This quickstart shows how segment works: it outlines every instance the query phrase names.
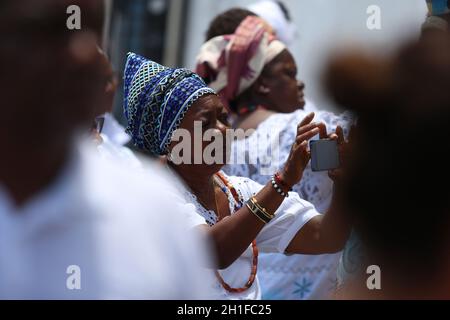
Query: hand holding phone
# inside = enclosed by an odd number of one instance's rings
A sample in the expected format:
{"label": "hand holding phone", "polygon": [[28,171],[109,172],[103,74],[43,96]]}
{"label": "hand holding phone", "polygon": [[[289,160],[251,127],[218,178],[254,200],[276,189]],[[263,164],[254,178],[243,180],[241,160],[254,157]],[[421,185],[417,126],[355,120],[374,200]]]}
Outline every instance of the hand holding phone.
{"label": "hand holding phone", "polygon": [[335,169],[340,166],[339,156],[338,145],[337,141],[332,139],[322,139],[318,140],[310,140],[311,161],[311,165],[312,171],[326,171]]}
{"label": "hand holding phone", "polygon": [[290,188],[301,180],[303,172],[310,160],[310,156],[308,150],[308,141],[316,135],[321,133],[325,129],[326,129],[324,124],[312,123],[314,117],[314,113],[310,113],[305,117],[297,127],[297,134],[292,146],[289,156],[285,163],[284,167],[281,173],[282,179]]}

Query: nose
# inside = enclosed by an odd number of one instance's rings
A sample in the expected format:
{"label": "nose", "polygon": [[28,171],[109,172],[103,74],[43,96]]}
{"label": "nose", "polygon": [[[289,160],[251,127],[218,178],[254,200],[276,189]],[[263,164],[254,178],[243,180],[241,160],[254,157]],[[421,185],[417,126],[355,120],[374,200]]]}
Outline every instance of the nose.
{"label": "nose", "polygon": [[298,90],[301,91],[305,89],[305,85],[303,81],[299,80],[298,79],[297,84]]}

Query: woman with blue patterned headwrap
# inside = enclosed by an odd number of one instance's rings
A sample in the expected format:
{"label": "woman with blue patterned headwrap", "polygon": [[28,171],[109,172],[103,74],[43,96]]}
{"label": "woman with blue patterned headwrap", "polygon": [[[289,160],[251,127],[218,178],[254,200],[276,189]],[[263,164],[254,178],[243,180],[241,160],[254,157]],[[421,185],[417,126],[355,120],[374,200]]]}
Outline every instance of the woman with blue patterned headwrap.
{"label": "woman with blue patterned headwrap", "polygon": [[161,155],[165,154],[173,132],[179,125],[184,115],[191,105],[201,96],[207,94],[214,94],[213,90],[205,86],[202,79],[187,69],[170,69],[149,61],[135,54],[130,54],[127,61],[125,77],[125,95],[124,108],[128,124],[127,131],[131,136],[135,145],[141,149],[146,150],[155,155]]}
{"label": "woman with blue patterned headwrap", "polygon": [[[225,158],[209,164],[202,157],[208,146],[208,141],[202,140],[198,149],[192,140],[186,147],[194,147],[193,159],[200,154],[201,161],[191,163],[190,158],[181,163],[169,162],[170,167],[185,184],[179,187],[184,191],[185,200],[196,208],[196,213],[190,219],[192,226],[201,228],[207,235],[207,239],[215,249],[219,271],[215,272],[217,281],[213,289],[216,298],[229,298],[260,299],[261,293],[256,275],[259,250],[263,252],[302,253],[327,253],[341,250],[348,236],[351,227],[334,202],[326,214],[320,215],[311,204],[299,198],[296,193],[288,192],[292,186],[299,181],[310,156],[307,150],[307,140],[319,133],[326,135],[323,124],[312,123],[315,114],[309,114],[298,127],[298,134],[293,144],[291,153],[282,171],[275,174],[265,187],[247,178],[225,176],[221,171]],[[196,123],[201,123],[201,130],[211,130],[218,136],[224,137],[228,128],[226,121],[227,115],[219,97],[195,74],[185,69],[170,69],[132,53],[128,57],[125,69],[124,106],[128,125],[127,130],[137,148],[157,156],[172,154],[178,142],[171,140],[179,129],[193,136],[196,131]],[[343,144],[343,137],[333,134],[329,136]],[[221,152],[227,144],[223,143]]]}

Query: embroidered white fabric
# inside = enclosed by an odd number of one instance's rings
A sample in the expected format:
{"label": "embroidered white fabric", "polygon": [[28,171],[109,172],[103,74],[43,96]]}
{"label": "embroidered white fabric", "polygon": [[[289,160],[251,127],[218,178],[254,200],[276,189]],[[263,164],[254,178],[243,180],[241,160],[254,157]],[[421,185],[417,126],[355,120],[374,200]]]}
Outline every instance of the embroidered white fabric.
{"label": "embroidered white fabric", "polygon": [[[208,248],[203,241],[187,230],[189,223],[184,221],[185,211],[178,201],[179,195],[173,188],[172,180],[164,174],[156,164],[144,162],[145,172],[124,167],[101,158],[90,142],[83,142],[73,153],[68,164],[55,180],[20,207],[16,205],[6,188],[0,182],[0,299],[61,299],[66,300],[89,299],[210,299],[206,277],[201,272],[205,263],[210,263]],[[70,290],[71,279],[75,279],[77,274],[72,267],[78,268],[80,290]]]}
{"label": "embroidered white fabric", "polygon": [[[254,133],[245,139],[238,140],[232,144],[231,161],[236,160],[240,157],[246,161],[238,163],[232,162],[224,167],[224,172],[230,175],[247,177],[263,185],[267,183],[274,172],[282,168],[289,155],[292,144],[295,140],[297,126],[310,111],[314,109],[315,115],[314,121],[320,121],[325,123],[328,132],[334,131],[338,125],[342,127],[346,136],[353,121],[352,113],[347,112],[337,115],[330,112],[317,110],[308,100],[305,109],[288,114],[275,114],[260,124]],[[261,254],[258,272],[262,290],[262,299],[324,299],[329,297],[335,287],[336,279],[336,270],[340,254],[311,256],[307,255],[298,255],[288,256],[277,254]],[[293,191],[298,193],[301,198],[313,204],[319,212],[324,213],[330,205],[333,185],[326,172],[313,172],[309,164],[303,174],[301,181],[293,187]]]}

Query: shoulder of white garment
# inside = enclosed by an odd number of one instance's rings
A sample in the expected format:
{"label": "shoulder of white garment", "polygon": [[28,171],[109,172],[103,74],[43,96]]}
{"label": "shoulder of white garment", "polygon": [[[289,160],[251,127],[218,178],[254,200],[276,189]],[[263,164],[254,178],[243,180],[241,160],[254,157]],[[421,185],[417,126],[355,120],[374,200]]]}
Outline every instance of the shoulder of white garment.
{"label": "shoulder of white garment", "polygon": [[[156,288],[149,286],[148,291],[141,292],[155,298],[195,298],[204,297],[204,287],[201,281],[201,266],[209,265],[209,249],[201,243],[199,237],[188,231],[188,222],[175,188],[173,178],[165,173],[162,167],[150,161],[145,162],[145,170],[136,170],[105,161],[89,146],[85,146],[82,154],[85,158],[87,183],[84,192],[92,209],[91,215],[108,222],[109,227],[104,225],[97,226],[101,231],[98,236],[107,252],[114,252],[112,259],[128,259],[135,260],[135,268],[142,271],[143,282],[148,281],[149,285],[154,281]],[[122,252],[125,256],[121,258],[113,249],[110,244],[117,243],[110,237],[122,235],[120,247],[130,249]],[[173,290],[183,278],[188,284],[197,290],[190,293],[180,288]],[[159,297],[156,291],[158,285],[162,291]],[[178,268],[183,265],[182,271]]]}

